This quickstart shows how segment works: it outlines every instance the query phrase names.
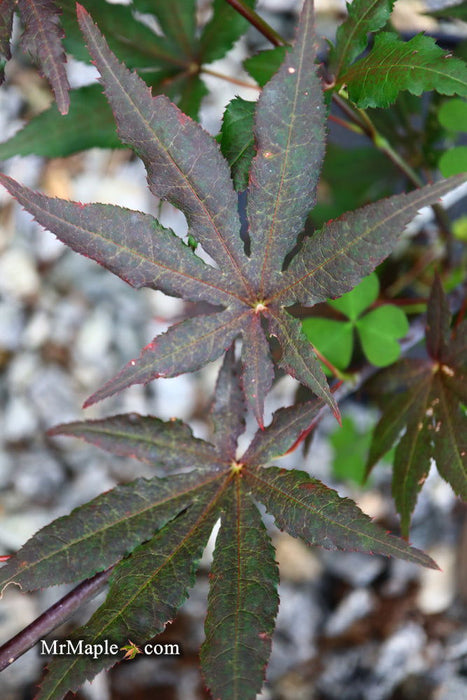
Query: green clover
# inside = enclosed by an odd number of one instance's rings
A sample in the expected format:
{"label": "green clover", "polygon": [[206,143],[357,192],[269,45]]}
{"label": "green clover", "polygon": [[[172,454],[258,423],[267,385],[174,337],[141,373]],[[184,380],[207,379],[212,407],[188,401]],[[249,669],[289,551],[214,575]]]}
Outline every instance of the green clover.
{"label": "green clover", "polygon": [[354,328],[357,331],[364,354],[373,365],[383,367],[393,363],[400,356],[400,347],[397,340],[407,334],[409,327],[406,315],[400,308],[390,304],[383,305],[363,314],[379,296],[379,282],[377,274],[373,273],[361,281],[355,288],[338,299],[328,301],[328,304],[347,317],[348,321],[341,321],[324,318],[308,318],[303,321],[303,329],[306,336],[319,352],[333,365],[338,369],[345,370],[351,361],[354,342]]}
{"label": "green clover", "polygon": [[[459,98],[455,98],[443,103],[438,114],[438,118],[441,125],[449,132],[451,132],[453,138],[461,133],[465,132],[465,124],[467,124],[467,102]],[[438,163],[439,168],[444,177],[467,171],[467,145],[457,145],[446,149],[441,156]]]}

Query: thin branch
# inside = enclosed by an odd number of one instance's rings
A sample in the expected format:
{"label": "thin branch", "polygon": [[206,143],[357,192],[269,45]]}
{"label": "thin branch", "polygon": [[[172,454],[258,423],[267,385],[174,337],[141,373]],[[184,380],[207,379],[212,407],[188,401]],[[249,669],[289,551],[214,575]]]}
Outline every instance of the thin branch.
{"label": "thin branch", "polygon": [[268,40],[275,46],[285,46],[289,43],[277,32],[253,10],[244,3],[243,0],[227,0],[227,2],[253,26]]}
{"label": "thin branch", "polygon": [[114,567],[113,566],[84,581],[48,609],[29,625],[0,647],[0,671],[4,670],[19,657],[31,648],[41,639],[64,622],[84,603],[94,597],[106,584]]}
{"label": "thin branch", "polygon": [[[377,149],[384,153],[415,187],[421,187],[425,184],[420,177],[407,162],[378,131],[368,115],[365,111],[352,106],[340,95],[333,93],[332,98],[335,103],[364,134],[369,138]],[[431,207],[446,245],[446,258],[449,264],[452,262],[452,245],[453,237],[449,220],[443,207],[439,204],[435,204]],[[347,126],[344,122],[343,126]]]}
{"label": "thin branch", "polygon": [[258,85],[241,80],[225,74],[220,73],[211,69],[202,66],[200,72],[229,82],[233,84],[254,90],[261,91],[261,89]]}

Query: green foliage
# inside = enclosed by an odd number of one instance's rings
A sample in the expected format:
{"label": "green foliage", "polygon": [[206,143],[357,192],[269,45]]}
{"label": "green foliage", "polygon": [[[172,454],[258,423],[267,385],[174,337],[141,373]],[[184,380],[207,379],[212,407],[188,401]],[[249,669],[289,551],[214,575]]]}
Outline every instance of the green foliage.
{"label": "green foliage", "polygon": [[[459,99],[453,99],[444,103],[441,107],[438,113],[438,117],[441,124],[444,128],[455,135],[459,133],[465,133],[467,121],[467,102]],[[441,156],[439,162],[439,167],[444,177],[467,171],[467,146],[456,146],[445,151]]]}
{"label": "green foliage", "polygon": [[379,292],[378,276],[374,273],[361,281],[355,288],[338,299],[327,303],[332,307],[348,318],[348,321],[338,321],[331,319],[316,317],[304,320],[302,325],[305,333],[312,344],[338,369],[346,369],[350,362],[353,349],[354,330],[357,331],[364,353],[369,361],[376,366],[382,367],[393,363],[400,356],[400,348],[397,339],[405,336],[409,328],[407,319],[403,311],[394,305],[386,304],[363,314],[377,299]]}
{"label": "green foliage", "polygon": [[442,94],[467,96],[467,67],[464,62],[441,50],[430,37],[419,35],[407,42],[403,42],[393,33],[385,32],[377,35],[371,53],[354,64],[340,76],[339,85],[346,85],[351,98],[360,108],[375,107],[387,107],[394,101],[401,90],[408,90],[416,96],[425,91],[434,90]]}
{"label": "green foliage", "polygon": [[359,429],[350,413],[345,413],[342,418],[342,427],[333,431],[330,437],[330,443],[333,449],[333,455],[332,468],[334,477],[341,480],[351,481],[361,486],[365,479],[365,458],[367,454],[371,439],[371,431],[367,430],[363,431]]}
{"label": "green foliage", "polygon": [[[198,115],[201,101],[208,93],[201,76],[203,66],[223,57],[247,28],[248,23],[223,0],[214,0],[212,17],[198,34],[196,19],[196,3],[192,0],[174,0],[169,4],[134,0],[131,6],[110,4],[105,0],[84,0],[83,4],[98,22],[112,49],[127,66],[138,71],[155,94],[161,91],[177,102],[184,111],[195,119]],[[26,127],[0,147],[0,158],[4,159],[18,153],[24,155],[32,153],[49,157],[65,156],[78,151],[96,146],[114,148],[122,145],[115,136],[115,125],[105,98],[97,87],[74,90],[71,94],[71,107],[69,111],[68,85],[64,68],[65,55],[62,48],[62,42],[69,53],[79,60],[89,62],[89,58],[76,17],[75,0],[42,0],[38,2],[19,0],[18,9],[26,28],[23,40],[30,52],[35,54],[56,95],[58,111],[53,107],[32,120]],[[0,17],[0,57],[10,57],[9,40],[11,30],[7,5],[4,23]],[[148,14],[159,23],[163,31],[162,36],[151,29],[135,12]],[[50,139],[43,139],[44,128],[52,135]],[[15,8],[11,2],[11,18]],[[59,113],[68,115],[63,121]]]}
{"label": "green foliage", "polygon": [[[433,174],[437,139],[456,125],[465,107],[452,100],[437,116],[437,103],[431,101],[418,135],[413,126],[424,110],[414,96],[426,90],[465,95],[467,80],[463,61],[447,57],[430,38],[418,36],[407,43],[383,30],[390,16],[393,0],[355,0],[330,52],[325,98],[317,65],[312,1],[305,0],[293,47],[280,46],[245,60],[246,69],[262,89],[257,103],[236,97],[228,104],[217,141],[195,122],[206,88],[201,79],[204,65],[223,56],[249,25],[225,0],[214,0],[212,18],[198,30],[195,0],[134,0],[130,7],[88,0],[75,16],[74,1],[3,1],[0,22],[0,61],[9,59],[12,16],[17,7],[25,25],[24,41],[37,56],[56,95],[57,107],[50,108],[0,147],[0,159],[16,154],[64,155],[93,146],[130,147],[145,164],[150,192],[178,208],[188,220],[188,245],[153,216],[112,205],[75,203],[49,197],[0,174],[0,182],[36,219],[76,252],[90,257],[135,288],[148,287],[185,300],[215,307],[171,326],[85,402],[87,406],[136,384],[195,370],[224,354],[212,404],[210,441],[197,439],[183,422],[129,414],[59,425],[48,434],[76,436],[113,454],[137,459],[149,464],[155,475],[114,488],[40,530],[0,571],[0,588],[16,582],[25,590],[76,582],[104,571],[110,578],[107,599],[73,638],[94,644],[105,638],[115,640],[125,658],[166,627],[190,592],[203,550],[216,522],[221,521],[213,559],[201,665],[213,698],[252,700],[261,689],[278,607],[278,572],[271,541],[257,505],[262,504],[278,526],[312,546],[396,556],[436,569],[428,556],[381,529],[354,504],[303,471],[270,465],[303,441],[328,407],[339,417],[334,385],[329,386],[312,345],[340,369],[350,363],[355,333],[368,360],[375,366],[391,364],[368,385],[383,413],[371,440],[366,472],[395,444],[393,491],[404,535],[432,457],[457,494],[466,498],[466,320],[458,319],[451,330],[451,314],[439,279],[434,282],[427,313],[426,356],[399,360],[399,339],[409,330],[406,317],[395,304],[375,305],[380,289],[374,269],[391,254],[404,229],[422,207],[434,205],[445,229],[447,278],[460,289],[463,269],[450,263],[451,233],[437,204],[440,197],[464,181],[462,175],[438,182]],[[38,700],[60,699],[118,659],[77,657],[54,658],[41,685]],[[361,482],[367,438],[346,416],[332,437],[336,475]],[[269,425],[263,426],[264,403],[279,367],[316,395],[275,412]],[[347,120],[337,122],[371,138],[372,147],[324,149],[331,99],[339,103]],[[96,63],[105,95],[94,85],[71,92],[70,113],[64,72],[62,45],[77,58]],[[410,258],[416,248],[409,241],[401,263],[390,259],[381,274],[383,299],[388,286],[400,284],[411,295],[419,296],[418,263]],[[236,445],[245,428],[247,410],[255,416],[259,428],[240,458]],[[414,185],[428,172],[434,183],[381,201],[374,200],[400,190],[400,172]],[[304,318],[307,309],[326,300],[331,318]],[[150,14],[160,25],[158,34],[141,21],[141,13]],[[361,59],[370,32],[378,32],[371,52]],[[393,104],[385,113],[361,111],[363,107]],[[239,3],[254,25],[253,1]],[[239,210],[239,194],[247,191],[246,211]],[[205,263],[201,251],[208,253],[213,262]]]}

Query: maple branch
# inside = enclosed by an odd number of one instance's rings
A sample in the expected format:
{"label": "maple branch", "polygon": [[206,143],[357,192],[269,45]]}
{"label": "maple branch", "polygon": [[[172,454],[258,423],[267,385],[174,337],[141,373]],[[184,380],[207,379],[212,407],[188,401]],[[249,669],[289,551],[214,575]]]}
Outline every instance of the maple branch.
{"label": "maple branch", "polygon": [[288,45],[284,38],[277,32],[262,18],[251,8],[244,4],[243,0],[227,0],[227,2],[253,26],[268,40],[275,46],[284,46]]}
{"label": "maple branch", "polygon": [[0,671],[2,671],[32,647],[42,638],[55,629],[70,617],[81,605],[95,596],[106,584],[114,567],[112,566],[106,570],[84,581],[40,615],[37,619],[0,647]]}
{"label": "maple branch", "polygon": [[201,66],[200,72],[229,82],[236,85],[255,90],[261,91],[261,89],[258,85],[234,78],[231,76],[224,74],[218,72]]}
{"label": "maple branch", "polygon": [[[400,154],[393,148],[389,142],[376,128],[374,124],[368,115],[364,110],[350,106],[346,100],[336,93],[333,93],[332,98],[335,103],[366,136],[371,140],[375,147],[387,156],[415,187],[419,188],[425,184],[420,177]],[[452,244],[453,236],[449,220],[442,205],[434,203],[431,207],[440,230],[446,244],[446,257],[449,265],[452,260]],[[341,119],[338,123],[351,130],[356,130]]]}

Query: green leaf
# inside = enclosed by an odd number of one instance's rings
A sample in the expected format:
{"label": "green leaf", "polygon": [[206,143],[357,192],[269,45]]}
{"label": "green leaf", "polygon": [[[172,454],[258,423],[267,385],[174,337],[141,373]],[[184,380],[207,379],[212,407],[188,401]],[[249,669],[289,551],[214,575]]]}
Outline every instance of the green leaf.
{"label": "green leaf", "polygon": [[373,522],[349,499],[339,497],[336,492],[302,471],[292,471],[271,467],[259,470],[245,472],[245,478],[252,490],[254,496],[260,500],[274,517],[278,527],[303,540],[310,545],[317,545],[330,550],[344,549],[395,556],[432,568],[437,568],[436,564],[424,553],[408,545],[402,540],[388,534]]}
{"label": "green leaf", "polygon": [[154,533],[191,504],[212,484],[218,481],[219,474],[201,476],[197,471],[166,478],[140,479],[107,492],[73,511],[70,515],[59,518],[32,537],[8,562],[0,571],[0,590],[10,583],[18,584],[25,590],[34,590],[41,587],[81,580],[107,568],[132,551],[140,542],[150,538]]}
{"label": "green leaf", "polygon": [[363,311],[370,306],[378,298],[379,290],[379,282],[377,274],[373,273],[365,278],[352,290],[338,299],[328,302],[330,306],[336,309],[353,321],[356,321]]}
{"label": "green leaf", "polygon": [[354,209],[396,192],[399,173],[395,167],[384,154],[372,147],[344,147],[328,142],[320,183],[326,194],[325,200],[319,200],[310,216],[316,230],[331,219],[335,219],[350,209]]}
{"label": "green leaf", "polygon": [[267,83],[279,69],[285,58],[287,47],[283,46],[277,46],[277,47],[263,51],[246,59],[243,64],[246,70],[256,81],[260,87],[264,87]]}
{"label": "green leaf", "polygon": [[238,192],[246,189],[248,185],[250,165],[256,150],[253,132],[254,116],[256,103],[247,101],[237,96],[228,104],[223,117],[220,145],[222,153],[229,163],[235,188]]}
{"label": "green leaf", "polygon": [[278,572],[270,539],[257,508],[244,491],[242,480],[237,480],[235,486],[230,490],[220,530],[217,537],[210,577],[210,588],[205,628],[206,638],[201,649],[201,665],[207,684],[213,696],[228,700],[254,700],[261,689],[265,667],[269,658],[275,618],[278,606],[277,586],[279,581]]}
{"label": "green leaf", "polygon": [[325,112],[319,80],[315,70],[316,40],[313,27],[313,12],[311,3],[307,2],[304,6],[294,47],[287,53],[279,71],[264,88],[258,101],[255,122],[255,132],[257,152],[252,164],[247,210],[250,227],[251,255],[255,265],[254,278],[258,285],[259,300],[268,293],[286,254],[292,249],[303,227],[309,210],[316,198],[316,186],[323,155]]}
{"label": "green leaf", "polygon": [[[110,4],[101,0],[86,0],[86,8],[95,18],[112,49],[127,66],[133,68],[144,68],[145,72],[150,67],[155,71],[163,76],[173,73],[180,65],[180,48],[168,38],[155,33],[150,27],[135,17],[134,7],[120,4]],[[77,20],[76,7],[74,0],[60,0],[63,7],[62,24],[65,31],[64,43],[68,52],[73,54],[80,61],[89,62],[89,55],[84,44]],[[154,12],[154,8],[149,12]]]}
{"label": "green leaf", "polygon": [[458,19],[462,21],[467,22],[467,2],[463,1],[464,2],[454,3],[445,7],[440,7],[429,12],[423,13],[436,18]]}
{"label": "green leaf", "polygon": [[364,482],[365,478],[365,458],[371,439],[370,431],[362,431],[356,424],[350,415],[344,415],[342,419],[342,427],[337,428],[330,436],[330,443],[333,449],[333,455],[332,468],[335,478],[353,482],[361,486]]}
{"label": "green leaf", "polygon": [[[213,5],[213,14],[211,19],[203,29],[199,41],[199,48],[202,58],[203,63],[207,64],[223,57],[227,51],[231,49],[236,41],[246,32],[249,27],[249,22],[236,11],[224,0],[214,0]],[[245,4],[251,8],[254,4],[254,0],[244,0]]]}
{"label": "green leaf", "polygon": [[438,162],[438,166],[443,176],[446,177],[462,173],[467,172],[467,146],[457,146],[443,153]]}
{"label": "green leaf", "polygon": [[407,90],[416,96],[426,91],[434,90],[442,94],[467,96],[467,66],[462,60],[452,57],[439,48],[431,37],[419,35],[405,43],[392,33],[384,32],[375,37],[375,45],[368,56],[358,61],[341,75],[339,84],[347,86],[349,96],[360,108],[377,107],[386,107],[393,103],[400,91]]}
{"label": "green leaf", "polygon": [[129,413],[102,419],[61,424],[48,431],[49,436],[64,435],[78,437],[113,454],[134,458],[151,464],[158,469],[169,473],[181,468],[200,466],[207,468],[215,468],[219,458],[214,448],[205,441],[194,438],[191,429],[181,421],[174,419],[166,422],[150,416],[141,416],[135,413]]}
{"label": "green leaf", "polygon": [[159,23],[164,34],[171,40],[174,45],[178,47],[187,54],[191,53],[195,46],[196,20],[196,0],[174,0],[170,3],[156,3],[152,0],[133,0],[133,4],[139,12],[156,14]]}
{"label": "green leaf", "polygon": [[0,159],[4,160],[16,155],[36,154],[50,158],[63,157],[92,147],[117,148],[123,146],[117,136],[112,113],[100,87],[96,84],[70,91],[70,108],[66,117],[60,114],[55,104],[35,117],[8,140],[0,144]]}
{"label": "green leaf", "polygon": [[[314,347],[336,367],[343,370],[347,368],[350,362],[352,356],[354,331],[352,322],[343,322],[325,318],[314,317],[306,319],[301,323],[305,334]],[[327,368],[323,368],[325,372]]]}
{"label": "green leaf", "polygon": [[[85,643],[96,644],[106,640],[120,640],[130,637],[134,643],[141,644],[162,631],[167,623],[174,618],[178,609],[188,596],[189,590],[194,584],[196,569],[215,521],[211,506],[212,493],[207,491],[202,502],[190,508],[140,547],[113,572],[106,601],[94,614],[86,625],[78,629],[70,638],[75,642],[81,638]],[[86,680],[91,679],[101,670],[111,666],[118,660],[113,656],[101,655],[97,658],[75,655],[71,657],[57,657],[50,663],[37,700],[49,700],[62,697],[68,691],[76,690]]]}
{"label": "green leaf", "polygon": [[467,122],[467,101],[453,98],[443,103],[440,108],[437,115],[440,123],[445,129],[455,131],[465,131],[465,125]]}
{"label": "green leaf", "polygon": [[395,0],[354,0],[346,5],[348,17],[339,27],[336,34],[336,43],[329,53],[329,59],[330,69],[338,79],[340,74],[365,50],[368,42],[368,33],[377,31],[385,25],[390,16]]}
{"label": "green leaf", "polygon": [[396,339],[404,337],[409,332],[409,324],[406,316],[401,309],[393,305],[387,304],[371,311],[356,321],[356,325],[365,355],[372,364],[382,367],[391,364],[397,360],[400,354],[400,346]]}

